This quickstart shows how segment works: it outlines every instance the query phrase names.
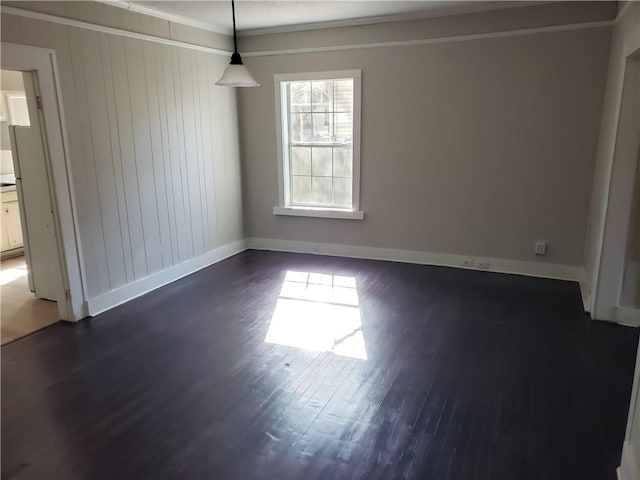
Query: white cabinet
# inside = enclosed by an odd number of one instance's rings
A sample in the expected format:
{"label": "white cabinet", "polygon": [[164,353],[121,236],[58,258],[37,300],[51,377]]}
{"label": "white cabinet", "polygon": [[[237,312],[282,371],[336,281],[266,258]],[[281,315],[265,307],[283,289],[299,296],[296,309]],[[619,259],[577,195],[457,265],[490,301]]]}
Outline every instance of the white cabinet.
{"label": "white cabinet", "polygon": [[21,226],[19,209],[17,201],[15,202],[10,202],[3,207],[6,218],[8,234],[8,241],[10,248],[17,248],[23,246],[23,238]]}
{"label": "white cabinet", "polygon": [[8,227],[7,222],[5,217],[4,208],[0,218],[0,250],[4,252],[5,251],[11,249],[9,242]]}
{"label": "white cabinet", "polygon": [[5,94],[8,112],[9,125],[30,126],[30,122],[26,97],[25,92],[6,91]]}
{"label": "white cabinet", "polygon": [[1,251],[9,250],[22,247],[23,243],[22,228],[16,190],[1,193],[2,199],[0,216],[1,222],[0,234],[1,242]]}

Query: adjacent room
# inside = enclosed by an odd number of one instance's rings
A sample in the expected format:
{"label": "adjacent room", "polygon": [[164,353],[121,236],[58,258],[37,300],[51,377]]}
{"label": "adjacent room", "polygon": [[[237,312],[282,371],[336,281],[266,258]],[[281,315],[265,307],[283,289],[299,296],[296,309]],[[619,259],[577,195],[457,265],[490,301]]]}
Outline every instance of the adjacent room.
{"label": "adjacent room", "polygon": [[620,1],[248,1],[3,1],[0,7],[2,131],[1,408],[1,479],[308,479],[640,479],[640,168],[640,2]]}
{"label": "adjacent room", "polygon": [[[0,102],[2,109],[0,125],[1,133],[1,153],[2,237],[0,272],[0,284],[2,288],[0,299],[1,344],[15,340],[54,323],[59,320],[55,296],[52,292],[61,282],[59,267],[54,270],[50,267],[59,265],[51,258],[57,254],[55,236],[45,228],[51,224],[50,219],[52,209],[49,201],[41,202],[42,194],[49,195],[47,180],[46,172],[40,168],[45,165],[39,156],[30,151],[31,146],[41,144],[39,128],[30,124],[29,103],[32,104],[32,115],[35,119],[35,98],[27,99],[27,91],[32,98],[32,88],[25,88],[24,75],[31,81],[31,74],[8,70],[1,70],[0,77],[2,88]],[[21,175],[22,171],[26,172],[27,184],[24,190]],[[32,179],[39,183],[31,184]]]}

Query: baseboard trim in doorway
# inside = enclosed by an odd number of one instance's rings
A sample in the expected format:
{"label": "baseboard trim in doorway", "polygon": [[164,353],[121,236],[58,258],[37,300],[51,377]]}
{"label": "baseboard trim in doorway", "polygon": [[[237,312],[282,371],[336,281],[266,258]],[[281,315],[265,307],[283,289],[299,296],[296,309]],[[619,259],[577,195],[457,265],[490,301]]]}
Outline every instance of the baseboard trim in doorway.
{"label": "baseboard trim in doorway", "polygon": [[[438,266],[442,266],[494,272],[573,281],[579,282],[583,277],[583,267],[548,263],[531,262],[497,258],[475,257],[463,255],[360,246],[261,238],[246,238],[246,247],[252,249],[330,255],[335,256],[382,260]],[[465,266],[464,261],[473,257],[475,266]]]}
{"label": "baseboard trim in doorway", "polygon": [[632,307],[618,306],[614,309],[613,321],[622,325],[636,327],[640,327],[640,309]]}
{"label": "baseboard trim in doorway", "polygon": [[245,250],[245,241],[241,240],[224,245],[197,257],[152,274],[144,278],[89,299],[87,303],[89,316],[94,316],[131,300],[142,295],[223,260]]}
{"label": "baseboard trim in doorway", "polygon": [[6,250],[0,253],[0,260],[5,260],[23,255],[24,255],[24,247],[21,247],[13,249],[9,250]]}
{"label": "baseboard trim in doorway", "polygon": [[637,480],[640,476],[640,465],[631,445],[626,440],[623,445],[623,449],[621,459],[621,464],[616,471],[618,480]]}
{"label": "baseboard trim in doorway", "polygon": [[591,295],[589,292],[589,287],[585,279],[583,278],[579,280],[579,282],[584,311],[590,314],[591,310]]}

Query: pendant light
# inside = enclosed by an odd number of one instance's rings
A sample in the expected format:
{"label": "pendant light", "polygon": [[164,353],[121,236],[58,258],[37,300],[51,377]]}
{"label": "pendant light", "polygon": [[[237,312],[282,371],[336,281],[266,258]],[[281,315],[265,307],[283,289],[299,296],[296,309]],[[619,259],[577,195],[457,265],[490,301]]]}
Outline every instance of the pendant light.
{"label": "pendant light", "polygon": [[232,54],[230,63],[225,70],[221,78],[215,84],[221,86],[240,87],[255,87],[260,86],[252,76],[246,66],[244,66],[240,55],[237,48],[237,40],[235,16],[235,9],[234,0],[231,0],[233,24],[234,46],[234,53]]}

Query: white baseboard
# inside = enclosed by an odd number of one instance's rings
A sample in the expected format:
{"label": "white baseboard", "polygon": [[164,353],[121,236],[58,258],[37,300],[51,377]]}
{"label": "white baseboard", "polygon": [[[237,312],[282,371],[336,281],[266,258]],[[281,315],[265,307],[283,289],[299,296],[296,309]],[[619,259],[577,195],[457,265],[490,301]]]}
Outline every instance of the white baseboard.
{"label": "white baseboard", "polygon": [[623,448],[620,467],[617,470],[617,475],[619,480],[636,480],[640,479],[640,464],[632,446],[629,443],[625,441],[623,445]]}
{"label": "white baseboard", "polygon": [[583,267],[494,258],[474,257],[475,262],[488,262],[488,268],[468,267],[463,265],[463,261],[471,257],[463,255],[348,245],[260,238],[249,238],[227,244],[198,257],[173,266],[144,278],[89,299],[87,303],[87,314],[93,316],[103,312],[236,254],[248,248],[254,249],[330,255],[335,256],[381,260],[469,269],[575,281],[580,282],[583,277]]}
{"label": "white baseboard", "polygon": [[639,327],[640,325],[640,309],[632,307],[617,306],[614,311],[613,317],[613,321],[619,324],[628,326]]}
{"label": "white baseboard", "polygon": [[170,267],[133,282],[87,300],[87,313],[92,316],[96,315],[158,288],[232,256],[245,250],[245,240],[240,240],[219,247],[200,256]]}
{"label": "white baseboard", "polygon": [[488,268],[468,267],[463,265],[463,261],[471,256],[418,251],[414,251],[372,247],[285,240],[279,239],[253,238],[246,238],[246,247],[252,249],[318,254],[346,257],[393,261],[400,262],[453,267],[530,276],[575,281],[580,281],[583,277],[583,267],[546,263],[531,262],[505,259],[480,257],[473,257],[476,263],[488,262]]}
{"label": "white baseboard", "polygon": [[589,286],[584,278],[579,281],[582,300],[583,302],[584,311],[590,313],[591,311],[591,295],[589,292]]}

